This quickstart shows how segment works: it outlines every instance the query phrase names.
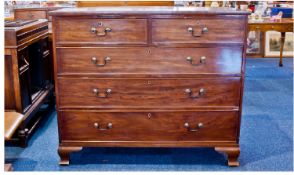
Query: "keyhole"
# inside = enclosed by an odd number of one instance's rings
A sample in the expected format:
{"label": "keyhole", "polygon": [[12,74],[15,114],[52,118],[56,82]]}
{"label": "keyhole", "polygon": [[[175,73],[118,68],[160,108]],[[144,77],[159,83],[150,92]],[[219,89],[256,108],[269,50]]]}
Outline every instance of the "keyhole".
{"label": "keyhole", "polygon": [[152,115],[151,113],[148,113],[148,118],[150,119]]}
{"label": "keyhole", "polygon": [[151,50],[149,48],[147,51],[148,54],[151,54]]}
{"label": "keyhole", "polygon": [[98,26],[102,26],[102,22],[98,22]]}
{"label": "keyhole", "polygon": [[152,84],[151,81],[147,81],[147,84],[150,85]]}

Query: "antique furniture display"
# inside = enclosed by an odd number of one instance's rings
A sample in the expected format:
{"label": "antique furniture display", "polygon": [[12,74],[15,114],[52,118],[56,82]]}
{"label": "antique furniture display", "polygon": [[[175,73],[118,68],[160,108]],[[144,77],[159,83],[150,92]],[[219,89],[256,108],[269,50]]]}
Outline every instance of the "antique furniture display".
{"label": "antique furniture display", "polygon": [[246,50],[247,20],[247,12],[221,8],[173,7],[98,7],[92,8],[62,9],[50,12],[52,16],[53,30],[54,61],[56,85],[56,100],[58,117],[60,165],[69,165],[69,156],[71,152],[78,151],[85,147],[211,147],[228,155],[228,166],[239,166],[238,158],[240,151],[239,142],[244,76],[244,58]]}
{"label": "antique furniture display", "polygon": [[35,117],[35,113],[39,110],[40,106],[49,99],[53,88],[52,81],[51,70],[47,68],[52,62],[48,48],[48,23],[46,19],[41,20],[26,20],[6,21],[5,24],[5,111],[15,111],[24,115],[24,118],[19,126],[15,135],[10,140],[19,142],[21,146],[27,146],[27,139],[40,120],[40,117]]}
{"label": "antique furniture display", "polygon": [[287,19],[282,18],[281,20],[276,21],[272,21],[269,19],[264,19],[263,21],[259,21],[257,22],[249,20],[249,30],[247,31],[258,31],[263,32],[263,37],[264,35],[264,33],[268,31],[276,31],[281,32],[280,47],[279,66],[283,66],[283,61],[282,63],[283,55],[283,51],[285,40],[286,32],[293,32],[293,24],[294,20],[291,18],[292,19],[285,18]]}

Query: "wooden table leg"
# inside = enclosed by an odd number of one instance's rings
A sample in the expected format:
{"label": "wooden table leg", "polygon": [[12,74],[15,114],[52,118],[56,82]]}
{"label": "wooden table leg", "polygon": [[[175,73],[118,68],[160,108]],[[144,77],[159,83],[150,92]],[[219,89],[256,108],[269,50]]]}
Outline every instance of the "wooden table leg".
{"label": "wooden table leg", "polygon": [[282,58],[283,60],[283,51],[285,40],[285,32],[281,32],[280,48],[280,55],[279,66],[282,67],[283,65]]}

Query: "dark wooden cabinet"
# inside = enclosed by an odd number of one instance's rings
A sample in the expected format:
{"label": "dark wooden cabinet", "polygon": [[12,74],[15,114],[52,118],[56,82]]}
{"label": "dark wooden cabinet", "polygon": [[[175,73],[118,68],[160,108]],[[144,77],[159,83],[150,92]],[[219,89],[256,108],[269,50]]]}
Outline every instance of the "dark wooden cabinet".
{"label": "dark wooden cabinet", "polygon": [[52,18],[49,14],[49,11],[52,11],[63,8],[67,8],[65,7],[36,7],[30,8],[32,7],[28,7],[24,8],[18,8],[14,9],[14,19],[17,20],[30,20],[47,19],[48,21],[48,41],[42,43],[37,47],[43,47],[44,51],[48,51],[44,53],[46,57],[46,58],[43,63],[48,66],[44,66],[45,71],[43,72],[50,74],[42,75],[39,76],[50,76],[52,80],[52,83],[55,84],[54,79],[53,68],[52,61],[50,62],[46,61],[48,60],[53,60],[52,53]]}
{"label": "dark wooden cabinet", "polygon": [[27,139],[32,132],[39,120],[35,115],[39,108],[45,101],[49,100],[52,94],[53,85],[52,68],[50,65],[52,62],[48,48],[48,22],[45,20],[25,20],[9,21],[5,22],[5,111],[16,111],[24,115],[24,119],[11,141],[18,141],[22,147],[27,145]]}
{"label": "dark wooden cabinet", "polygon": [[239,166],[238,157],[240,152],[239,141],[244,75],[244,57],[246,48],[247,20],[247,12],[219,8],[153,7],[105,7],[97,8],[62,9],[52,12],[55,70],[59,132],[59,154],[61,158],[60,165],[69,165],[69,154],[74,151],[78,151],[87,146],[108,147],[214,147],[217,151],[226,153],[228,157],[228,165],[233,166]]}
{"label": "dark wooden cabinet", "polygon": [[30,20],[47,19],[48,21],[49,38],[49,40],[51,36],[50,35],[52,32],[52,19],[49,15],[49,11],[51,11],[63,8],[65,7],[31,7],[33,8],[28,7],[26,8],[18,8],[14,9],[14,19],[17,20]]}

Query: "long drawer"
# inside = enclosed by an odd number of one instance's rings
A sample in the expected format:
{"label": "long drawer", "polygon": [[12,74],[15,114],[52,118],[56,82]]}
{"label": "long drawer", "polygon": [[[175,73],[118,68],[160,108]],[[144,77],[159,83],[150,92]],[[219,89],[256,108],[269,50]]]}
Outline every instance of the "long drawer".
{"label": "long drawer", "polygon": [[185,112],[181,111],[169,112],[98,112],[64,111],[62,110],[60,118],[61,125],[60,126],[61,136],[62,140],[96,141],[176,141],[235,141],[238,124],[238,112]]}
{"label": "long drawer", "polygon": [[131,75],[152,74],[154,75],[167,74],[241,74],[242,54],[242,47],[222,47],[200,48],[157,48],[153,47],[139,48],[63,48],[57,49],[58,60],[58,74],[97,74],[101,75],[112,74],[124,75],[126,74]]}
{"label": "long drawer", "polygon": [[187,19],[154,19],[152,23],[152,32],[153,42],[159,44],[168,44],[179,43],[183,44],[199,43],[203,44],[208,43],[238,43],[243,44],[244,40],[244,20],[240,20],[240,18],[229,16],[224,16],[223,18],[205,17],[198,17]]}
{"label": "long drawer", "polygon": [[56,28],[60,32],[56,33],[56,38],[57,44],[66,44],[70,43],[79,44],[147,44],[147,19],[87,19],[83,18],[77,19],[67,18],[63,18],[56,21]]}
{"label": "long drawer", "polygon": [[106,79],[84,78],[58,78],[59,106],[64,108],[77,107],[129,108],[133,108],[137,107],[144,108],[162,107],[169,108],[179,107],[178,108],[203,106],[228,107],[234,107],[239,106],[240,90],[240,78],[235,77],[233,78],[188,79]]}

